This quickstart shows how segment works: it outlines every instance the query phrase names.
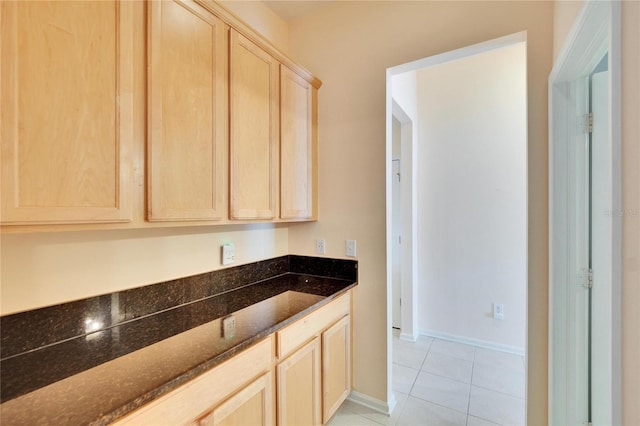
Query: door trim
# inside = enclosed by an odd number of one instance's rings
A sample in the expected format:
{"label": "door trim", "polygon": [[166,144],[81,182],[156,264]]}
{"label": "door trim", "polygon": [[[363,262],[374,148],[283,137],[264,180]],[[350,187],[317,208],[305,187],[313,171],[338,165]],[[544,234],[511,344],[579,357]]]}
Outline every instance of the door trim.
{"label": "door trim", "polygon": [[568,144],[577,132],[575,121],[575,103],[570,102],[571,83],[589,74],[604,55],[608,53],[610,80],[610,113],[611,160],[612,230],[611,253],[611,322],[607,326],[611,333],[611,393],[607,402],[611,407],[611,424],[621,424],[621,218],[614,213],[621,211],[621,88],[620,31],[621,7],[619,2],[585,2],[557,59],[549,78],[549,294],[549,360],[548,419],[550,424],[571,422],[572,413],[568,408],[577,391],[570,386],[571,377],[566,368],[573,361],[562,349],[563,344],[571,339],[566,304],[570,281],[574,273],[568,266],[571,255],[570,235],[567,231],[569,223],[570,177],[567,166],[571,160]]}

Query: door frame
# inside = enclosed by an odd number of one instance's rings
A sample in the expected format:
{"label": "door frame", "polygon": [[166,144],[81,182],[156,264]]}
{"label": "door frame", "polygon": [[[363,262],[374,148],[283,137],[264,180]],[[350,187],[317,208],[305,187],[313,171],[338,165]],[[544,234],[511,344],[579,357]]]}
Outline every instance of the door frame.
{"label": "door frame", "polygon": [[608,67],[610,75],[609,100],[609,116],[611,147],[611,217],[612,221],[611,254],[612,270],[608,304],[610,323],[605,325],[611,333],[610,347],[606,348],[611,354],[610,366],[609,398],[605,403],[610,406],[611,424],[621,423],[621,218],[615,213],[621,211],[621,59],[621,38],[620,29],[621,7],[619,2],[585,2],[556,61],[549,78],[549,305],[549,321],[548,418],[549,424],[570,424],[577,414],[572,411],[579,392],[576,388],[577,374],[569,368],[574,362],[577,355],[570,353],[567,343],[576,339],[571,326],[570,285],[576,285],[576,272],[569,266],[575,250],[570,230],[572,149],[568,141],[575,141],[578,134],[576,103],[572,101],[572,83],[589,75],[604,55],[608,52]]}

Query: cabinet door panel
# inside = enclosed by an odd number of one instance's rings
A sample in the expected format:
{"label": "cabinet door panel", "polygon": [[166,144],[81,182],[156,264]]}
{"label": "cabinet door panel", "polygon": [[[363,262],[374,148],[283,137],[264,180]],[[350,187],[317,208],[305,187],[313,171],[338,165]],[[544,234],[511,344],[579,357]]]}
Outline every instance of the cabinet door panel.
{"label": "cabinet door panel", "polygon": [[281,199],[281,219],[307,219],[312,218],[314,211],[314,173],[316,165],[315,141],[313,140],[314,110],[314,90],[311,84],[285,66],[281,64],[281,100],[280,113],[281,147]]}
{"label": "cabinet door panel", "polygon": [[250,384],[213,410],[213,412],[199,420],[197,424],[201,426],[270,426],[274,424],[273,417],[273,390],[272,373],[267,373]]}
{"label": "cabinet door panel", "polygon": [[150,65],[148,106],[150,115],[148,152],[149,220],[214,220],[222,218],[224,198],[224,152],[227,134],[227,54],[228,32],[226,25],[200,6],[190,2],[172,1],[155,1],[149,4],[149,61]]}
{"label": "cabinet door panel", "polygon": [[232,219],[275,219],[277,185],[278,153],[277,149],[278,133],[278,101],[279,95],[278,64],[275,59],[237,32],[231,31],[230,83],[230,168],[230,213]]}
{"label": "cabinet door panel", "polygon": [[346,316],[322,333],[322,362],[323,396],[323,423],[328,422],[331,417],[347,397],[351,388],[351,375],[350,338],[350,317]]}
{"label": "cabinet door panel", "polygon": [[319,339],[316,338],[308,344],[297,351],[277,366],[278,390],[278,426],[317,425],[321,424],[321,412],[320,353]]}
{"label": "cabinet door panel", "polygon": [[131,217],[131,171],[133,63],[133,5],[129,2],[104,1],[98,2],[1,2],[0,22],[2,34],[1,47],[1,90],[2,216],[3,224],[67,223],[128,221]]}

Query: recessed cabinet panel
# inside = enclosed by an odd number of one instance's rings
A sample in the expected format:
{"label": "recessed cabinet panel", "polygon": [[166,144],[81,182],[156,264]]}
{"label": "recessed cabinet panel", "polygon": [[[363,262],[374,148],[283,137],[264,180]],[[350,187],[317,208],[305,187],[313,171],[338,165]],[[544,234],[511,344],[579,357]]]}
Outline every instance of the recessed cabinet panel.
{"label": "recessed cabinet panel", "polygon": [[3,224],[67,223],[128,221],[131,217],[131,159],[133,111],[133,7],[130,2],[102,1],[80,2],[17,2],[2,2],[0,15],[1,39],[1,104],[2,202],[1,219]]}
{"label": "recessed cabinet panel", "polygon": [[225,150],[227,131],[227,54],[228,32],[226,25],[194,2],[172,1],[153,1],[149,5],[149,58],[150,66],[148,104],[149,112],[148,171],[149,220],[220,220],[223,215]]}
{"label": "recessed cabinet panel", "polygon": [[315,338],[309,343],[294,353],[277,366],[278,390],[277,400],[278,404],[278,426],[315,425],[321,424],[321,400],[320,351],[319,338]]}
{"label": "recessed cabinet panel", "polygon": [[277,144],[278,140],[278,101],[279,95],[278,64],[276,60],[245,37],[232,30],[231,37],[230,81],[230,214],[232,219],[275,219],[278,160]]}
{"label": "recessed cabinet panel", "polygon": [[281,219],[308,219],[313,216],[314,186],[314,178],[316,155],[316,146],[313,137],[313,110],[314,90],[310,83],[285,66],[281,65],[280,129],[281,133],[281,195]]}
{"label": "recessed cabinet panel", "polygon": [[347,397],[351,389],[351,375],[350,370],[351,366],[350,347],[350,317],[346,316],[322,333],[322,365],[323,401],[323,423],[328,422],[331,417]]}

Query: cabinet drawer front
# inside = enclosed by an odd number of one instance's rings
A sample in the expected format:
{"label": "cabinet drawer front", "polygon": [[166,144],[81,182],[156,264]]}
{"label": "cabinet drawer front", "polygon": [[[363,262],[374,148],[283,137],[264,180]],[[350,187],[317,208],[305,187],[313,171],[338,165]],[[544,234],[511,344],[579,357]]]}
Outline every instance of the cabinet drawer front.
{"label": "cabinet drawer front", "polygon": [[145,406],[114,424],[119,425],[167,425],[190,424],[201,415],[210,410],[222,400],[262,373],[271,369],[273,344],[271,336],[211,370],[194,379],[177,389]]}
{"label": "cabinet drawer front", "polygon": [[197,422],[198,426],[239,426],[256,425],[270,426],[274,424],[273,386],[272,373],[268,372],[244,388],[214,409],[212,412],[201,419]]}
{"label": "cabinet drawer front", "polygon": [[277,354],[278,358],[283,358],[314,336],[318,336],[324,330],[336,321],[349,313],[350,309],[350,293],[346,293],[330,303],[306,316],[285,328],[277,333]]}

